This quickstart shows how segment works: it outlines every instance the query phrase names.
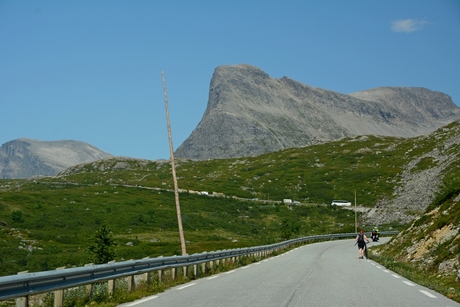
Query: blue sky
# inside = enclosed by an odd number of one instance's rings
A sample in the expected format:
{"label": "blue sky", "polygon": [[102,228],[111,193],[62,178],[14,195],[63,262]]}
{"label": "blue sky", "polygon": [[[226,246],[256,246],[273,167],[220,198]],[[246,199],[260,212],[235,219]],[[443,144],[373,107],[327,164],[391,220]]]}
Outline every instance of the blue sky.
{"label": "blue sky", "polygon": [[219,65],[250,64],[258,67],[274,78],[287,77],[309,85],[346,94],[382,86],[415,86],[443,92],[451,96],[456,105],[460,105],[460,0],[318,1],[269,0],[187,1],[85,1],[30,1],[0,0],[0,144],[19,138],[31,138],[41,140],[76,140],[86,142],[114,155],[155,160],[170,158],[161,72],[165,72],[173,141],[175,150],[188,137],[200,121],[207,105],[209,85],[214,69]]}

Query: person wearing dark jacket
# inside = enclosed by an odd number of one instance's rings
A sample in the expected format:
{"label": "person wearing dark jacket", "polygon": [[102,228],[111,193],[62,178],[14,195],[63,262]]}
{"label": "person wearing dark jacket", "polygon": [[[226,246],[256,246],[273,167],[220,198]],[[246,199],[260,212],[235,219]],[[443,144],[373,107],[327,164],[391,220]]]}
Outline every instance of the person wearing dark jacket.
{"label": "person wearing dark jacket", "polygon": [[358,249],[359,259],[363,259],[364,250],[366,242],[366,240],[369,244],[369,240],[365,235],[363,230],[360,230],[360,233],[357,235],[356,240],[358,245]]}

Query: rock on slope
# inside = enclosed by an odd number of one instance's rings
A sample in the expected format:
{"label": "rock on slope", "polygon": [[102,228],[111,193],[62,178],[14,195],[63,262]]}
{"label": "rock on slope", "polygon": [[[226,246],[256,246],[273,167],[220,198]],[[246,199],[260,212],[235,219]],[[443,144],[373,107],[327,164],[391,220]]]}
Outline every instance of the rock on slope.
{"label": "rock on slope", "polygon": [[256,67],[248,65],[218,66],[211,79],[208,104],[201,121],[189,137],[180,145],[175,154],[179,158],[199,159],[228,158],[258,155],[287,148],[304,146],[322,140],[332,140],[348,136],[365,135],[369,134],[408,137],[423,135],[460,118],[460,110],[448,95],[422,88],[409,88],[397,87],[379,88],[347,95],[306,85],[285,77],[276,80]]}
{"label": "rock on slope", "polygon": [[110,157],[112,157],[112,155],[86,143],[82,142],[69,140],[57,141],[43,141],[23,138],[4,143],[0,149],[0,178],[5,179],[17,179],[26,178],[34,176],[54,176],[59,172],[71,166],[83,163],[90,162]]}

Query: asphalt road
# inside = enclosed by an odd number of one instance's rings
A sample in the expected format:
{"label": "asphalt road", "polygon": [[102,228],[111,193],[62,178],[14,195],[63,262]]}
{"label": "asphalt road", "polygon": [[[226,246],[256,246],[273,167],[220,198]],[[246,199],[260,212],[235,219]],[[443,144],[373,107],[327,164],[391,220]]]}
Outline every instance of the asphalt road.
{"label": "asphalt road", "polygon": [[[170,307],[174,306],[187,307],[208,307],[277,306],[301,307],[308,306],[412,306],[416,307],[451,306],[460,306],[459,304],[431,290],[414,283],[388,270],[371,260],[359,259],[355,240],[342,240],[310,244],[271,258],[231,271],[192,281],[167,290],[159,294],[121,305],[125,307],[138,307],[155,306]],[[381,238],[382,243],[389,239]],[[370,246],[377,244],[372,242]]]}

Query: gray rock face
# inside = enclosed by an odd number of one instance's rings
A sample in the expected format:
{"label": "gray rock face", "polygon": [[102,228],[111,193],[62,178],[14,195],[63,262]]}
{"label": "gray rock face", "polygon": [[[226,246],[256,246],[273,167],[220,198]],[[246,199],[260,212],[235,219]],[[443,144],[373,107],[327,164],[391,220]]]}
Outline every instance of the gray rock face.
{"label": "gray rock face", "polygon": [[460,118],[460,110],[448,95],[423,88],[390,87],[373,89],[347,95],[306,85],[285,77],[276,80],[256,67],[248,65],[218,66],[211,79],[208,104],[201,121],[192,133],[176,150],[175,157],[202,160],[206,159],[254,156],[287,148],[305,146],[323,140],[331,140],[349,136],[364,135],[379,135],[409,137],[423,135]]}
{"label": "gray rock face", "polygon": [[16,179],[27,178],[35,176],[53,176],[57,174],[61,171],[71,166],[83,163],[91,162],[105,158],[112,157],[112,155],[86,143],[82,142],[69,140],[59,141],[42,141],[22,138],[5,143],[0,148],[0,178],[5,179]]}

